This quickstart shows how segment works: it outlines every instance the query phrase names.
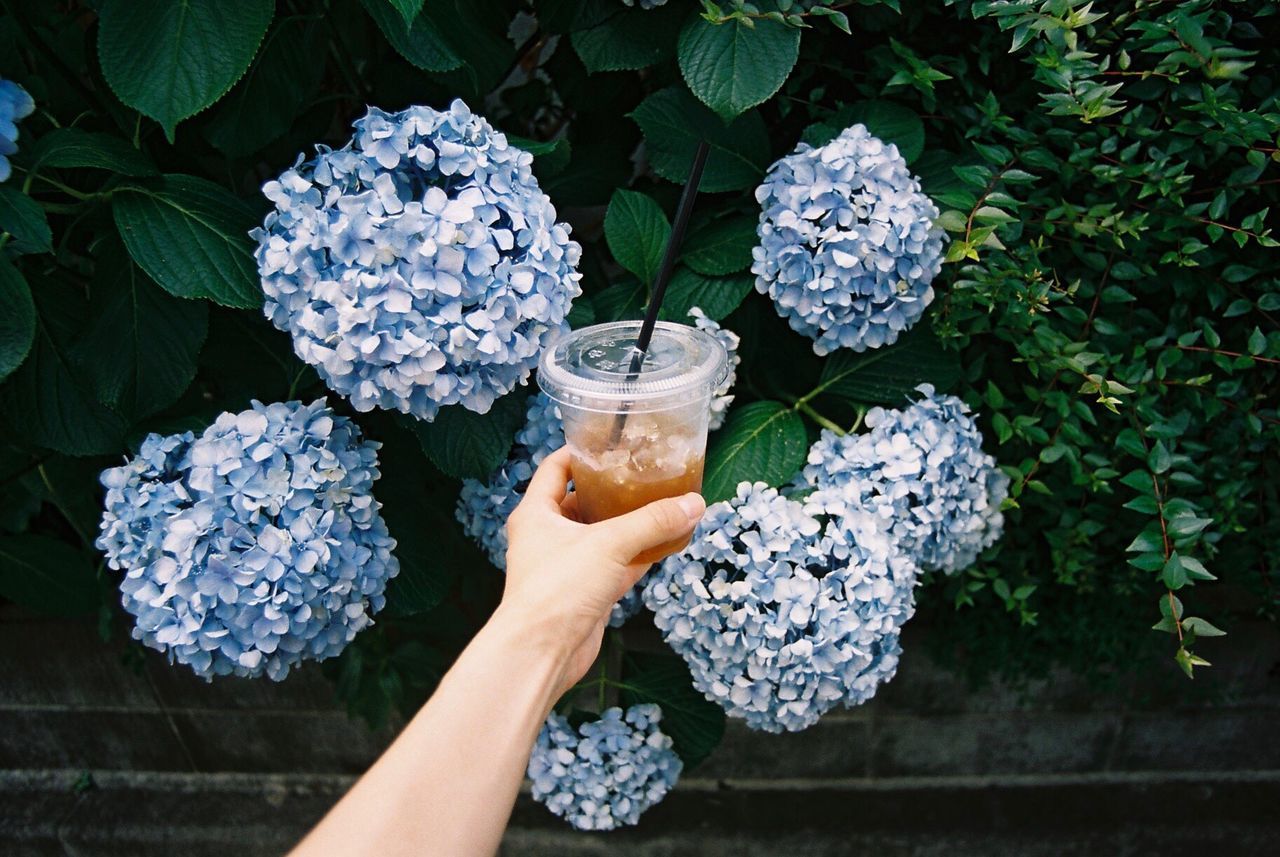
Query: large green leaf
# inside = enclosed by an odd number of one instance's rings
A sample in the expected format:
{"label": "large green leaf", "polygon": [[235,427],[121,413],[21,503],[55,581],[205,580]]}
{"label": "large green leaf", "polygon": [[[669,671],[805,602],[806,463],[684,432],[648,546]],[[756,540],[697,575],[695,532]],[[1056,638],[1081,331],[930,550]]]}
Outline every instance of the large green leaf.
{"label": "large green leaf", "polygon": [[0,537],[0,594],[33,611],[49,615],[67,617],[81,616],[93,612],[100,604],[100,592],[94,568],[83,554],[61,541],[45,536],[28,534]]}
{"label": "large green leaf", "polygon": [[247,234],[259,220],[250,206],[218,185],[204,179],[183,175],[168,175],[158,182],[122,187],[113,198],[113,210],[116,226],[133,260],[156,282],[176,297],[207,298],[228,307],[253,308],[261,307],[262,297],[253,256],[253,245]]}
{"label": "large green leaf", "polygon": [[886,142],[895,144],[905,161],[910,163],[920,156],[924,149],[925,131],[922,119],[911,109],[893,102],[877,100],[847,104],[821,122],[808,126],[802,136],[802,140],[814,146],[822,146],[833,139],[849,126],[860,123],[866,126],[871,133]]}
{"label": "large green leaf", "polygon": [[462,59],[463,69],[443,77],[440,82],[450,91],[471,97],[475,101],[482,101],[509,73],[516,58],[516,47],[508,35],[510,10],[508,0],[430,0],[419,17],[429,19],[454,54]]}
{"label": "large green leaf", "polygon": [[89,321],[76,346],[75,354],[101,402],[135,422],[159,411],[176,401],[190,384],[196,374],[197,358],[207,334],[208,304],[174,297],[161,289],[131,262],[121,246],[99,255],[90,304]]}
{"label": "large green leaf", "polygon": [[607,210],[604,223],[605,234],[611,252],[618,263],[639,277],[643,284],[651,284],[658,270],[671,229],[670,225],[657,202],[645,194],[623,189],[614,192]]}
{"label": "large green leaf", "polygon": [[442,408],[433,422],[415,422],[414,427],[424,451],[434,464],[447,474],[459,478],[487,478],[506,458],[511,448],[515,434],[523,423],[525,410],[525,396],[519,391],[498,399],[487,414],[478,414],[459,404]]}
{"label": "large green leaf", "polygon": [[40,205],[25,194],[13,187],[0,184],[0,232],[12,236],[7,248],[18,254],[32,254],[47,253],[52,250],[52,233],[43,209]]}
{"label": "large green leaf", "polygon": [[736,18],[716,25],[699,16],[694,16],[681,32],[677,51],[681,72],[693,93],[702,101],[727,120],[766,100],[779,90],[797,61],[801,35],[799,29],[771,20],[756,20],[749,23]]}
{"label": "large green leaf", "polygon": [[766,127],[758,113],[750,112],[727,124],[681,87],[670,87],[649,95],[630,114],[644,133],[647,157],[654,171],[663,178],[679,183],[686,181],[698,143],[703,139],[709,143],[710,151],[700,186],[703,191],[714,192],[746,189],[758,183],[769,163],[770,149]]}
{"label": "large green leaf", "polygon": [[724,427],[714,435],[708,448],[703,493],[709,503],[734,497],[739,483],[762,481],[772,486],[779,486],[790,480],[804,463],[808,445],[804,423],[795,411],[776,401],[757,401],[732,410]]}
{"label": "large green leaf", "polygon": [[819,393],[839,396],[859,403],[901,407],[906,403],[919,383],[932,383],[941,393],[951,389],[961,377],[961,367],[957,355],[944,350],[927,322],[922,322],[892,345],[859,353],[844,349],[837,350],[826,359],[817,389]]}
{"label": "large green leaf", "polygon": [[754,277],[749,274],[736,274],[724,277],[709,277],[680,265],[674,272],[663,302],[661,313],[664,318],[687,322],[689,309],[697,305],[709,318],[719,321],[733,312],[750,292],[754,284]]}
{"label": "large green leaf", "polygon": [[593,295],[591,299],[595,311],[596,321],[600,323],[639,318],[644,307],[647,292],[645,286],[636,279],[627,278]]}
{"label": "large green leaf", "polygon": [[77,128],[60,128],[43,135],[35,142],[32,151],[32,173],[47,168],[84,168],[103,169],[119,175],[141,177],[157,175],[158,171],[149,157],[121,138],[111,134],[84,131]]}
{"label": "large green leaf", "polygon": [[752,250],[757,242],[757,222],[755,218],[744,216],[735,216],[718,219],[700,226],[691,232],[683,244],[681,262],[703,275],[725,275],[747,270],[752,265]]}
{"label": "large green leaf", "polygon": [[88,310],[87,305],[73,289],[48,280],[32,291],[37,312],[36,336],[27,359],[0,388],[0,417],[13,435],[27,443],[72,455],[86,455],[112,453],[120,450],[126,426],[122,416],[99,402],[83,369],[73,358],[73,350]]}
{"label": "large green leaf", "polygon": [[274,12],[274,0],[104,0],[99,8],[98,46],[103,75],[120,100],[160,123],[171,143],[173,139],[177,123],[210,106],[229,90],[246,71],[265,34]]}
{"label": "large green leaf", "polygon": [[640,652],[628,652],[625,659],[621,695],[624,706],[646,703],[656,704],[662,708],[663,715],[659,728],[672,739],[674,749],[688,768],[693,768],[708,756],[720,742],[725,728],[725,712],[720,706],[707,700],[704,695],[693,687],[691,674],[683,659],[675,655]]}
{"label": "large green leaf", "polygon": [[400,13],[405,23],[406,28],[410,27],[422,8],[425,0],[389,0],[390,4]]}
{"label": "large green leaf", "polygon": [[399,11],[391,5],[390,0],[361,0],[362,5],[395,50],[410,63],[419,68],[431,72],[443,72],[458,68],[463,64],[462,59],[446,44],[443,35],[426,13],[417,14],[407,31]]}
{"label": "large green leaf", "polygon": [[672,56],[677,35],[690,11],[683,3],[672,3],[661,8],[649,10],[637,9],[624,10],[593,27],[572,32],[571,42],[589,73],[641,69],[663,62]]}
{"label": "large green leaf", "polygon": [[4,257],[0,255],[0,306],[4,307],[0,315],[0,381],[4,380],[22,364],[30,351],[36,333],[36,317],[30,289],[19,271]]}
{"label": "large green leaf", "polygon": [[211,144],[226,154],[235,157],[251,154],[288,131],[307,98],[319,85],[325,66],[315,58],[323,54],[324,46],[319,22],[302,17],[289,17],[279,22],[269,35],[249,71],[219,106],[205,130],[205,135]]}

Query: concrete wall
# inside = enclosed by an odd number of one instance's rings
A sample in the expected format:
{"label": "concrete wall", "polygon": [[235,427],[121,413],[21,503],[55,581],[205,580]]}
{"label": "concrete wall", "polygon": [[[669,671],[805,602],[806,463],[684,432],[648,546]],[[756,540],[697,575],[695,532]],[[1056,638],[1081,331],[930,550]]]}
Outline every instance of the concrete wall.
{"label": "concrete wall", "polygon": [[[1215,648],[1217,667],[1197,674],[1195,701],[1170,704],[1160,689],[1182,690],[1176,678],[1102,697],[1065,676],[1018,693],[1000,687],[974,691],[923,656],[919,627],[909,633],[899,674],[871,703],[855,711],[834,713],[806,732],[777,736],[749,732],[732,720],[724,744],[635,829],[602,836],[574,833],[527,797],[518,804],[504,853],[513,855],[840,854],[1142,854],[1211,846],[1219,854],[1267,853],[1280,838],[1280,668],[1280,639],[1271,625],[1238,628]],[[238,857],[282,853],[384,747],[392,732],[372,733],[335,706],[328,682],[314,669],[302,669],[283,683],[229,679],[206,684],[152,652],[133,668],[87,624],[37,619],[0,609],[0,855],[213,855],[235,848]]]}

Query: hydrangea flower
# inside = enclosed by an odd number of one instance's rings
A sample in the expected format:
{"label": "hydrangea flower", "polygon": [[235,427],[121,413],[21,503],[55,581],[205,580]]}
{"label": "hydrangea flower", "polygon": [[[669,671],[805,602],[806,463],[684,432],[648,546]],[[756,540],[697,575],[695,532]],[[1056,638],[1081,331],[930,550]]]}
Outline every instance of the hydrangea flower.
{"label": "hydrangea flower", "polygon": [[[495,567],[505,571],[505,556],[507,548],[506,522],[525,492],[537,466],[547,456],[565,444],[560,412],[556,403],[540,391],[529,399],[525,423],[515,436],[515,445],[506,462],[495,471],[486,483],[474,478],[464,479],[455,513],[465,532],[484,550]],[[639,587],[627,593],[612,609],[609,624],[613,627],[620,627],[640,609]]]}
{"label": "hydrangea flower", "polygon": [[526,772],[532,783],[532,797],[579,830],[608,830],[637,823],[641,814],[663,799],[674,786],[684,765],[672,748],[672,739],[660,731],[661,709],[655,704],[636,704],[625,711],[615,706],[604,711],[597,720],[585,722],[575,730],[564,717],[552,712],[538,737]]}
{"label": "hydrangea flower", "polygon": [[19,134],[16,122],[28,116],[34,111],[34,101],[24,88],[11,81],[0,79],[0,183],[5,181],[11,176],[11,167],[8,157],[16,153]]}
{"label": "hydrangea flower", "polygon": [[695,306],[690,309],[688,314],[697,328],[713,335],[724,347],[729,357],[729,372],[723,384],[713,392],[711,403],[711,414],[709,422],[709,431],[714,431],[724,424],[728,409],[734,399],[730,391],[736,382],[736,368],[741,362],[741,358],[737,353],[741,338],[734,332],[724,328],[716,321],[707,317],[701,309]]}
{"label": "hydrangea flower", "polygon": [[996,465],[994,458],[982,450],[982,436],[967,406],[955,396],[938,396],[930,385],[920,385],[921,399],[903,410],[872,409],[866,416],[867,434],[839,436],[825,430],[810,451],[802,479],[819,489],[810,498],[835,510],[842,504],[873,511],[891,530],[894,539],[920,567],[952,573],[973,564],[980,552],[995,542],[1002,534],[1003,518],[1000,507],[1007,494],[1010,479]]}
{"label": "hydrangea flower", "polygon": [[126,572],[120,586],[124,609],[136,618],[132,636],[207,678],[229,674],[283,679],[293,666],[306,659],[321,660],[339,654],[385,604],[384,585],[399,572],[394,545],[370,489],[378,476],[375,442],[363,441],[358,427],[318,400],[310,405],[294,402],[265,405],[255,401],[247,411],[223,414],[201,434],[148,435],[135,459],[104,471],[100,479],[107,490],[98,546],[106,555],[110,568]]}
{"label": "hydrangea flower", "polygon": [[639,6],[643,10],[650,10],[665,5],[668,0],[622,0],[623,4],[629,7]]}
{"label": "hydrangea flower", "polygon": [[839,517],[828,517],[823,508],[787,497],[761,483],[743,483],[734,499],[712,505],[696,529],[691,544],[651,573],[643,597],[667,643],[689,663],[695,688],[753,729],[775,732],[805,730],[839,702],[853,707],[871,697],[895,672],[900,651],[898,629],[913,613],[914,565],[897,550],[879,518],[852,508]]}
{"label": "hydrangea flower", "polygon": [[821,355],[841,347],[861,351],[894,343],[901,332],[916,324],[935,295],[930,284],[941,268],[943,232],[933,225],[939,213],[893,144],[885,144],[858,123],[817,149],[804,142],[770,168],[755,197],[762,207],[752,265],[758,291],[769,296],[793,329],[813,339],[815,352]]}
{"label": "hydrangea flower", "polygon": [[292,336],[295,352],[359,410],[394,409],[430,421],[442,406],[459,403],[479,413],[527,379],[543,347],[565,329],[571,302],[580,292],[576,267],[581,252],[531,172],[532,156],[516,147],[458,99],[445,112],[417,106],[391,115],[374,108],[356,122],[353,140],[340,151],[320,146],[314,160],[298,163],[262,189],[275,208],[253,233],[268,319]]}

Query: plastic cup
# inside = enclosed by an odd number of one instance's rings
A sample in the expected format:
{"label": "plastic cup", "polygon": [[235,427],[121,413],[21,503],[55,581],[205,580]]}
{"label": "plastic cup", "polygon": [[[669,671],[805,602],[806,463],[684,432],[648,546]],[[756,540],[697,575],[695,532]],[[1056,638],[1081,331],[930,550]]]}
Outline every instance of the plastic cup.
{"label": "plastic cup", "polygon": [[[691,326],[658,321],[639,373],[629,374],[642,322],[626,321],[592,326],[573,331],[542,353],[537,376],[542,390],[560,406],[580,518],[589,524],[630,512],[655,500],[701,491],[711,397],[728,375],[728,355],[716,338]],[[687,536],[640,553],[634,562],[653,563],[686,546]]]}

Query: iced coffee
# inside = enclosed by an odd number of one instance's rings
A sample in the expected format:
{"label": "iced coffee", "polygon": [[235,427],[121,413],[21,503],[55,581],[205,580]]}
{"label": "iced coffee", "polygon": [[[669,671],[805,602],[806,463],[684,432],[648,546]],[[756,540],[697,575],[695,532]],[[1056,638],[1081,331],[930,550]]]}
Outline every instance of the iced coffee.
{"label": "iced coffee", "polygon": [[[728,365],[723,347],[710,335],[688,326],[661,322],[637,371],[633,371],[639,322],[621,322],[584,328],[567,336],[544,354],[539,369],[539,384],[559,405],[563,417],[566,442],[572,453],[571,468],[580,516],[588,524],[629,512],[653,501],[701,490],[711,394],[723,381]],[[681,549],[688,541],[685,537],[647,551],[635,558],[639,562],[655,562]]]}

